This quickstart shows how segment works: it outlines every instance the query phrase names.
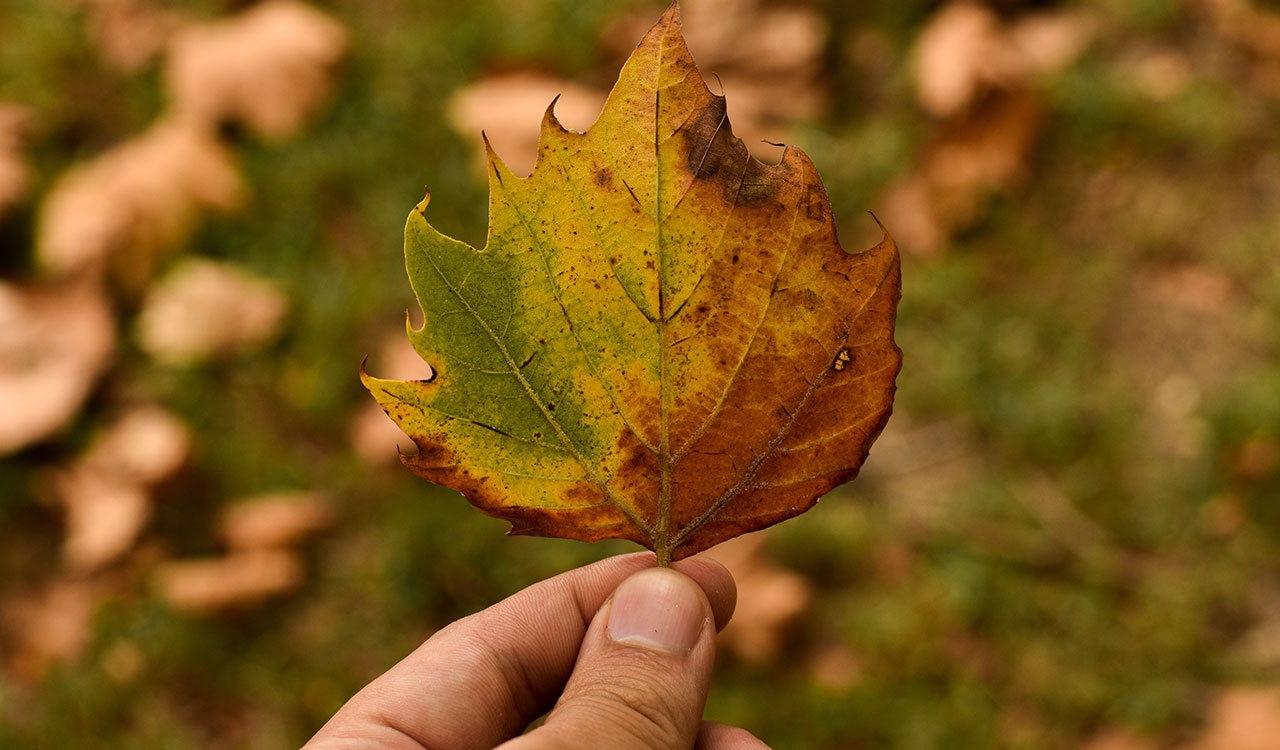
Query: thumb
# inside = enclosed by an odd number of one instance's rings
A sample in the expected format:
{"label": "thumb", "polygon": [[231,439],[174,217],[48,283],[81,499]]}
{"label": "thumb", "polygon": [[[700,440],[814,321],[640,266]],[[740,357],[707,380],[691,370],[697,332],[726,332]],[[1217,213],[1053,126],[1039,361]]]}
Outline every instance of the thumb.
{"label": "thumb", "polygon": [[541,727],[503,747],[507,750],[533,750],[543,748],[651,748],[687,750],[693,746],[700,727],[714,656],[715,619],[707,596],[694,580],[669,568],[652,568],[638,572],[624,581],[596,614],[585,637],[572,674],[556,706]]}

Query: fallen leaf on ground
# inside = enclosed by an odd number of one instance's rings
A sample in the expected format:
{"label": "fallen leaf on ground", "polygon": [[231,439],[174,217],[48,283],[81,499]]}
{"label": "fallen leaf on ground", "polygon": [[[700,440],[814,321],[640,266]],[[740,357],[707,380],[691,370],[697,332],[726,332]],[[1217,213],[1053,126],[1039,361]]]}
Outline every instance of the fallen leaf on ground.
{"label": "fallen leaf on ground", "polygon": [[427,198],[411,213],[406,230],[407,265],[426,323],[409,338],[435,372],[430,382],[363,378],[374,396],[420,448],[406,463],[426,479],[460,490],[477,508],[513,523],[513,532],[591,540],[622,537],[649,546],[663,564],[806,511],[830,488],[853,479],[889,415],[901,355],[892,338],[900,282],[898,254],[890,237],[862,253],[848,254],[837,244],[830,203],[809,157],[789,146],[776,166],[753,160],[727,124],[724,99],[707,90],[680,35],[678,10],[673,4],[626,64],[600,118],[585,135],[564,130],[549,110],[543,121],[538,164],[529,178],[519,179],[491,153],[489,242],[483,252],[440,234],[426,222]]}
{"label": "fallen leaf on ground", "polygon": [[1023,182],[1027,174],[1026,158],[1040,130],[1043,114],[1042,107],[1033,95],[1024,91],[1009,91],[989,96],[980,107],[960,119],[947,122],[926,150],[917,167],[907,176],[892,187],[883,202],[882,214],[898,234],[903,246],[923,255],[935,252],[954,232],[971,225],[978,217],[987,197],[994,193],[1011,190]]}
{"label": "fallen leaf on ground", "polygon": [[919,103],[928,112],[939,117],[951,116],[960,112],[976,101],[985,88],[993,84],[1008,84],[1019,67],[1020,61],[1006,43],[999,19],[989,7],[969,0],[961,0],[946,5],[935,14],[918,36],[915,48],[915,80]]}
{"label": "fallen leaf on ground", "polygon": [[567,128],[582,130],[588,128],[600,112],[606,97],[605,92],[560,79],[533,73],[517,73],[489,78],[467,86],[454,94],[448,102],[448,116],[455,130],[470,139],[483,131],[494,151],[500,154],[514,173],[525,175],[532,170],[537,152],[540,118],[551,100],[556,100],[556,116]]}
{"label": "fallen leaf on ground", "polygon": [[152,486],[172,476],[184,463],[190,451],[190,435],[184,424],[177,418],[163,409],[153,406],[140,406],[128,411],[110,425],[78,464],[89,470],[122,483]]}
{"label": "fallen leaf on ground", "polygon": [[1216,699],[1208,717],[1208,724],[1202,735],[1190,745],[1190,750],[1280,750],[1280,689],[1273,687],[1235,687],[1227,690]]}
{"label": "fallen leaf on ground", "polygon": [[904,248],[926,255],[938,250],[952,234],[973,225],[989,194],[1015,189],[1025,177],[1027,156],[1040,128],[1043,112],[1033,87],[1035,75],[1057,71],[1076,59],[1094,35],[1097,24],[1089,13],[1076,10],[1046,11],[1028,14],[1010,23],[1002,22],[990,8],[970,0],[957,0],[939,10],[918,37],[915,47],[915,82],[919,102],[926,111],[940,119],[937,130],[912,172],[892,186],[884,200],[882,214],[896,230]]}
{"label": "fallen leaf on ground", "polygon": [[253,550],[233,553],[224,557],[167,561],[159,565],[155,572],[155,580],[162,597],[177,609],[196,612],[207,612],[256,604],[297,588],[304,580],[304,568],[294,553],[282,550]]}
{"label": "fallen leaf on ground", "polygon": [[0,216],[10,206],[23,197],[29,184],[29,171],[22,152],[25,132],[31,116],[27,109],[18,105],[0,101]]}
{"label": "fallen leaf on ground", "polygon": [[170,40],[166,78],[172,108],[181,115],[214,124],[230,121],[240,122],[267,139],[280,140],[295,134],[329,94],[335,68],[345,53],[348,37],[342,26],[326,14],[310,6],[293,0],[266,0],[229,19],[187,26]]}
{"label": "fallen leaf on ground", "polygon": [[136,334],[141,348],[158,361],[173,365],[191,364],[219,355],[246,350],[268,341],[278,333],[287,310],[287,299],[274,285],[235,265],[202,259],[189,259],[183,261],[158,282],[147,296],[136,323]]}
{"label": "fallen leaf on ground", "polygon": [[110,425],[83,456],[68,468],[55,474],[54,492],[64,511],[66,534],[63,547],[63,558],[71,568],[81,571],[93,571],[117,560],[133,547],[139,533],[151,516],[151,488],[177,471],[186,460],[189,450],[189,436],[184,424],[157,407],[143,407],[129,412]]}
{"label": "fallen leaf on ground", "polygon": [[89,583],[84,581],[52,580],[37,591],[7,593],[0,602],[0,619],[6,632],[8,673],[26,682],[33,682],[42,676],[52,665],[75,660],[88,644],[94,604],[94,595]]}
{"label": "fallen leaf on ground", "polygon": [[90,279],[40,288],[24,288],[0,282],[0,456],[45,439],[60,431],[77,414],[98,378],[111,361],[115,343],[115,319],[106,298]]}
{"label": "fallen leaf on ground", "polygon": [[812,597],[812,588],[804,577],[778,566],[765,550],[763,534],[750,534],[733,539],[714,548],[707,554],[727,567],[737,583],[739,595],[733,618],[720,634],[721,642],[741,659],[753,664],[770,663],[778,657],[788,628],[807,608]]}
{"label": "fallen leaf on ground", "polygon": [[121,72],[136,73],[148,64],[164,47],[168,39],[183,23],[181,16],[173,11],[159,6],[150,0],[80,0],[88,11],[90,34],[103,60]]}
{"label": "fallen leaf on ground", "polygon": [[930,114],[943,118],[962,114],[994,89],[1024,88],[1033,74],[1057,70],[1072,62],[1082,51],[1094,33],[1095,25],[1091,16],[1079,11],[1052,11],[1029,14],[1011,24],[1004,24],[989,6],[969,0],[959,0],[948,4],[936,13],[917,38],[914,51],[916,87],[919,103]]}
{"label": "fallen leaf on ground", "polygon": [[42,206],[36,249],[41,263],[57,275],[109,271],[129,291],[137,293],[147,286],[160,259],[183,244],[194,221],[206,210],[228,211],[240,205],[245,190],[228,151],[209,130],[189,121],[165,119],[141,134],[60,177]]}
{"label": "fallen leaf on ground", "polygon": [[252,497],[233,502],[223,510],[219,526],[221,535],[230,549],[239,551],[287,547],[318,531],[325,529],[334,522],[333,502],[322,493],[306,492],[281,492]]}
{"label": "fallen leaf on ground", "polygon": [[116,482],[91,472],[71,471],[59,477],[54,487],[63,507],[66,532],[62,550],[63,558],[69,567],[78,571],[96,570],[118,559],[131,549],[139,533],[151,516],[150,496],[145,488],[134,484]]}

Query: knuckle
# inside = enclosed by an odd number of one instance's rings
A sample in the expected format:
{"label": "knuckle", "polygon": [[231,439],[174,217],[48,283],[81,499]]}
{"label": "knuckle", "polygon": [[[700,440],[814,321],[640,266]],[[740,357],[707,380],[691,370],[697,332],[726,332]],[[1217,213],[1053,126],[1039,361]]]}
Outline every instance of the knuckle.
{"label": "knuckle", "polygon": [[680,707],[673,696],[662,690],[649,679],[615,676],[611,680],[593,684],[572,697],[574,709],[594,716],[604,721],[600,726],[608,726],[628,736],[639,747],[672,747],[681,740],[684,730]]}

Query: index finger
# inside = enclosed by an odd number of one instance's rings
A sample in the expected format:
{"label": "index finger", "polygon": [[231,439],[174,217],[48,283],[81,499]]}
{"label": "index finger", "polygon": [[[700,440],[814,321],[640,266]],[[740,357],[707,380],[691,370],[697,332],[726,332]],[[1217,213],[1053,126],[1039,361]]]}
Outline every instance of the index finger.
{"label": "index finger", "polygon": [[[324,747],[327,742],[377,742],[379,747],[490,748],[523,731],[530,722],[550,709],[571,673],[583,638],[595,613],[623,580],[641,569],[654,566],[654,554],[643,552],[609,558],[533,585],[487,609],[449,625],[351,699],[308,745],[313,749]],[[736,589],[727,569],[710,559],[692,557],[672,566],[696,581],[707,594],[719,629],[729,620],[736,601]]]}

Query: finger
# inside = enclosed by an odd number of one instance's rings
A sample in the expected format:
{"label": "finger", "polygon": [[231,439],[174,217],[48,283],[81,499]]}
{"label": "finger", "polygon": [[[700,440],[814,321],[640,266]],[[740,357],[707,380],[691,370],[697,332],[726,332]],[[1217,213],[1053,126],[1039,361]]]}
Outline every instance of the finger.
{"label": "finger", "polygon": [[768,746],[749,732],[743,729],[716,722],[703,721],[693,750],[770,750]]}
{"label": "finger", "polygon": [[[328,746],[359,747],[359,742],[377,743],[377,747],[489,748],[518,733],[550,708],[570,675],[589,622],[606,598],[631,574],[654,565],[653,553],[637,553],[610,558],[538,583],[485,610],[448,626],[350,700],[307,746],[314,749]],[[736,592],[731,576],[720,564],[705,558],[688,558],[675,565],[707,592],[718,628],[726,624],[735,606]]]}
{"label": "finger", "polygon": [[507,750],[537,750],[555,748],[675,748],[692,749],[700,724],[714,657],[714,614],[704,590],[691,578],[674,570],[654,568],[640,571],[623,582],[593,619],[561,699],[543,726],[503,747]]}

